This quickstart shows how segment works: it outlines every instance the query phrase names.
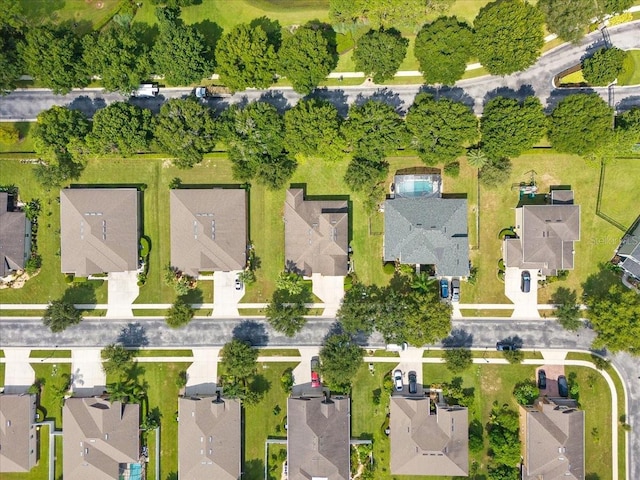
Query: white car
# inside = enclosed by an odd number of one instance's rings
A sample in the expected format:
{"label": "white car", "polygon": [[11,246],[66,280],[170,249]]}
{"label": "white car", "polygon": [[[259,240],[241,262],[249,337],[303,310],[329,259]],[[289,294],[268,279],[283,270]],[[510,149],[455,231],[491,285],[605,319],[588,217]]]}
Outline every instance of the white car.
{"label": "white car", "polygon": [[403,389],[402,371],[400,369],[396,369],[398,370],[395,370],[393,376],[395,388],[396,391],[402,391]]}

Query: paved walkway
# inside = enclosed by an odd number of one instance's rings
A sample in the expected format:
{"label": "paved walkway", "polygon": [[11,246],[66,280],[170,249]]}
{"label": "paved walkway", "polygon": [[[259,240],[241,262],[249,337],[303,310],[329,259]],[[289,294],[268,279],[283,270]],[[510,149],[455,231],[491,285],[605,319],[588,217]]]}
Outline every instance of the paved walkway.
{"label": "paved walkway", "polygon": [[129,316],[133,317],[132,309],[132,305],[139,294],[139,288],[137,284],[137,271],[130,271],[126,272],[112,272],[108,274],[108,300],[106,318],[121,318]]}
{"label": "paved walkway", "polygon": [[104,391],[106,384],[106,375],[102,367],[101,348],[81,348],[81,349],[71,349],[71,357],[72,389],[77,396],[88,396],[100,394]]}
{"label": "paved walkway", "polygon": [[4,392],[18,394],[25,393],[28,389],[35,381],[35,373],[29,362],[33,361],[29,357],[31,348],[3,348],[5,357],[1,359],[5,364]]}

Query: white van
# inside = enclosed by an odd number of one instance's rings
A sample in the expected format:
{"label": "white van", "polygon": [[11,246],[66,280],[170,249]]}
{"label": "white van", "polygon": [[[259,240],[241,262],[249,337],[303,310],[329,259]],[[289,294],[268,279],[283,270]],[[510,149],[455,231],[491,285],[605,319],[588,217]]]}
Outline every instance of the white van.
{"label": "white van", "polygon": [[132,93],[132,97],[154,97],[158,95],[159,89],[158,84],[146,83],[140,85],[138,89]]}

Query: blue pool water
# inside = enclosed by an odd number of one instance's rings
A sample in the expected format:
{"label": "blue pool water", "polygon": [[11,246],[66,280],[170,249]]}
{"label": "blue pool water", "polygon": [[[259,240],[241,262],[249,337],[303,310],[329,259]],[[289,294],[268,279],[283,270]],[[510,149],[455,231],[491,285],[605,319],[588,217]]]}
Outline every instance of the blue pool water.
{"label": "blue pool water", "polygon": [[417,179],[412,181],[404,181],[396,185],[397,190],[397,194],[407,197],[418,197],[433,193],[433,183],[430,181],[422,179]]}

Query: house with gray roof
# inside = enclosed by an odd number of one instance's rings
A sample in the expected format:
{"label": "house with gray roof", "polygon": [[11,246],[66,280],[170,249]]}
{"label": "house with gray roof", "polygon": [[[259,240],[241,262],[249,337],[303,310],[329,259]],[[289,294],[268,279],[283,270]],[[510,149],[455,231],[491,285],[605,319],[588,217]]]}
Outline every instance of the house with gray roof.
{"label": "house with gray roof", "polygon": [[574,242],[580,241],[580,205],[574,205],[573,191],[568,190],[552,190],[549,196],[549,204],[543,205],[520,205],[515,212],[515,231],[518,238],[505,238],[503,245],[503,257],[506,266],[524,269],[539,269],[544,276],[555,276],[561,270],[572,270],[574,266]]}
{"label": "house with gray roof", "polygon": [[285,234],[285,270],[295,271],[307,277],[316,274],[328,276],[345,276],[348,272],[348,261],[349,221],[348,202],[344,200],[310,200],[304,198],[304,190],[300,188],[287,189],[284,210]]}
{"label": "house with gray roof", "polygon": [[0,278],[7,276],[12,272],[24,269],[26,262],[30,256],[31,244],[31,223],[26,217],[25,213],[21,211],[15,211],[13,206],[15,200],[14,196],[6,192],[0,192]]}
{"label": "house with gray roof", "polygon": [[521,407],[521,433],[524,439],[523,450],[523,480],[538,480],[542,478],[546,480],[585,480],[585,444],[584,411],[577,409],[575,401],[564,399],[552,399],[544,397],[536,400],[533,406]]}
{"label": "house with gray roof", "polygon": [[180,398],[178,409],[179,420],[178,443],[179,477],[183,479],[194,480],[238,480],[241,475],[241,405],[239,400],[223,398],[219,395],[213,396],[193,396]]}
{"label": "house with gray roof", "polygon": [[140,227],[140,192],[133,188],[73,188],[60,190],[61,230],[61,269],[63,273],[72,274],[83,277],[93,274],[116,272],[134,271],[138,269]]}
{"label": "house with gray roof", "polygon": [[447,405],[443,403],[436,403],[432,411],[432,400],[428,397],[406,397],[393,395],[390,401],[390,415],[391,465],[391,475],[468,476],[468,410],[464,407]]}
{"label": "house with gray roof", "polygon": [[0,473],[19,472],[28,472],[36,465],[38,458],[37,430],[35,425],[36,415],[36,396],[25,394],[0,394]]}
{"label": "house with gray roof", "polygon": [[385,201],[384,208],[385,223],[384,244],[384,262],[419,265],[434,265],[437,276],[469,277],[469,247],[467,213],[467,200],[458,198],[424,197],[409,198],[397,196]]}
{"label": "house with gray roof", "polygon": [[66,399],[63,409],[63,475],[65,480],[108,480],[126,478],[135,478],[132,473],[140,472],[140,453],[139,436],[140,410],[138,404],[125,404],[118,401],[112,402],[97,397],[85,398],[72,398]]}
{"label": "house with gray roof", "polygon": [[626,235],[623,238],[618,248],[616,253],[622,260],[619,266],[629,275],[639,280],[640,280],[640,216]]}
{"label": "house with gray roof", "polygon": [[312,479],[335,480],[350,480],[350,397],[327,397],[289,397],[287,407],[287,444],[288,480],[307,480]]}
{"label": "house with gray roof", "polygon": [[222,271],[226,272],[245,269],[246,263],[247,239],[247,192],[243,189],[232,189],[213,188],[209,189],[175,189],[170,192],[171,247],[171,266],[196,278],[200,272]]}

